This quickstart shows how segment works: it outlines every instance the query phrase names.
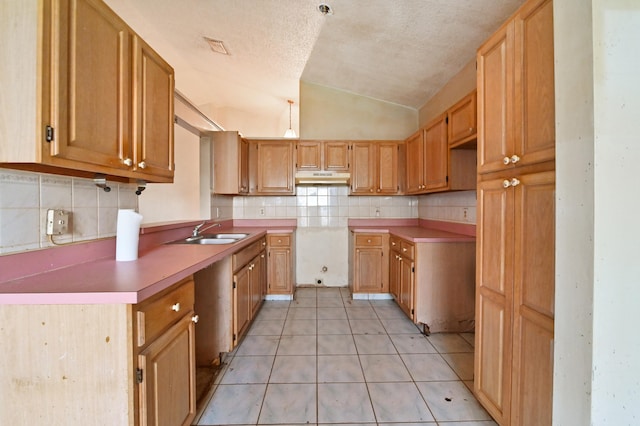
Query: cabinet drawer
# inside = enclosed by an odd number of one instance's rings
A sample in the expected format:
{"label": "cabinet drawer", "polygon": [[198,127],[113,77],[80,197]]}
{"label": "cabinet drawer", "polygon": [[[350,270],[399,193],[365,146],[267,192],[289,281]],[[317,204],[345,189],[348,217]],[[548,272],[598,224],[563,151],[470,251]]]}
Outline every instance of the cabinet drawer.
{"label": "cabinet drawer", "polygon": [[404,240],[400,240],[400,252],[406,257],[412,259],[414,259],[414,245]]}
{"label": "cabinet drawer", "polygon": [[266,244],[265,238],[263,237],[233,255],[232,260],[233,265],[232,267],[234,272],[241,268],[249,262],[261,252],[265,248]]}
{"label": "cabinet drawer", "polygon": [[355,242],[356,246],[373,246],[378,247],[382,246],[382,235],[376,235],[360,234],[355,236]]}
{"label": "cabinet drawer", "polygon": [[402,241],[399,237],[391,236],[390,237],[390,249],[393,250],[397,251],[401,251],[401,241]]}
{"label": "cabinet drawer", "polygon": [[291,244],[291,235],[275,234],[273,235],[269,235],[268,238],[268,245],[271,247],[289,247]]}
{"label": "cabinet drawer", "polygon": [[135,306],[136,318],[137,345],[140,347],[151,342],[157,337],[166,329],[181,319],[187,313],[194,310],[194,283],[191,276],[169,291]]}

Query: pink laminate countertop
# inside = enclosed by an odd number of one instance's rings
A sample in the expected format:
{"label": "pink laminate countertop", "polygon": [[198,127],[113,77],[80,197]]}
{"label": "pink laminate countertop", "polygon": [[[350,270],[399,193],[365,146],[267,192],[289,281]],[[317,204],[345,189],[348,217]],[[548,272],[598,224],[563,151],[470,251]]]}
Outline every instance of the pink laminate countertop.
{"label": "pink laminate countertop", "polygon": [[471,234],[475,232],[475,227],[471,228],[465,224],[460,225],[456,224],[444,224],[441,222],[421,221],[417,223],[413,222],[408,222],[407,224],[390,222],[382,220],[378,225],[373,221],[350,223],[349,229],[353,232],[358,233],[376,232],[379,233],[389,233],[415,243],[434,243],[473,242],[477,239]]}
{"label": "pink laminate countertop", "polygon": [[255,241],[267,233],[293,232],[296,227],[278,226],[272,228],[258,227],[234,227],[225,227],[221,231],[250,233],[248,237],[233,244],[219,245],[162,244],[143,250],[141,245],[139,258],[133,261],[119,262],[115,261],[115,251],[113,256],[16,279],[0,282],[0,304],[95,304],[116,303],[133,304],[138,303],[205,267],[230,255]]}

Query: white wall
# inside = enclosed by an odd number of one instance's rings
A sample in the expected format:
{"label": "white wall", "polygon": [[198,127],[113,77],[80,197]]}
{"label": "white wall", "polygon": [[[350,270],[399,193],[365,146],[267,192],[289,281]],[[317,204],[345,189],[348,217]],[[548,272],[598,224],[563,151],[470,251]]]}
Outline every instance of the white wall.
{"label": "white wall", "polygon": [[414,109],[357,95],[348,92],[304,82],[300,82],[300,137],[310,139],[346,139],[369,140],[403,140],[417,130],[418,112]]}
{"label": "white wall", "polygon": [[201,175],[200,170],[200,137],[176,124],[175,128],[175,161],[176,167],[173,183],[167,183],[147,184],[147,188],[142,193],[139,200],[139,211],[142,215],[144,224],[172,221],[208,219],[208,216],[202,217],[200,198]]}
{"label": "white wall", "polygon": [[636,217],[640,207],[640,199],[637,195],[637,165],[640,161],[640,146],[637,141],[640,112],[640,62],[637,55],[640,44],[640,4],[634,0],[567,0],[554,3],[555,23],[557,153],[556,294],[554,405],[554,425],[581,424],[601,424],[624,425],[638,424],[640,417],[640,367],[637,363],[640,341],[635,325],[635,316],[640,298],[640,269],[637,256],[640,225]]}

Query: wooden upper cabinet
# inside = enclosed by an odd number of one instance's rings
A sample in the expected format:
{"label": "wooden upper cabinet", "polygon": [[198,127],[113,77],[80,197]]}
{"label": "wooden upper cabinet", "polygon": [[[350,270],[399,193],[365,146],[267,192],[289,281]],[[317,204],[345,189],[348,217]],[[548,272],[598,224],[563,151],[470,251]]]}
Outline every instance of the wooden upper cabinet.
{"label": "wooden upper cabinet", "polygon": [[[35,13],[29,13],[30,8],[11,5],[10,19],[18,30],[8,39],[2,41],[29,59],[9,64],[18,81],[4,96],[7,104],[25,105],[9,126],[0,130],[0,161],[10,167],[87,177],[97,173],[152,182],[171,182],[173,178],[173,128],[174,70],[145,43],[103,1],[93,0],[45,2]],[[36,40],[41,33],[43,40]]]}
{"label": "wooden upper cabinet", "polygon": [[424,132],[425,170],[424,183],[426,190],[430,192],[448,189],[448,164],[449,148],[447,142],[447,130],[446,115],[443,114],[426,127]]}
{"label": "wooden upper cabinet", "polygon": [[218,131],[209,133],[211,139],[213,160],[212,187],[213,193],[217,194],[232,195],[247,194],[249,191],[249,144],[247,140],[243,139],[237,131]]}
{"label": "wooden upper cabinet", "polygon": [[350,167],[349,154],[349,143],[345,141],[326,141],[324,144],[323,156],[324,162],[324,169],[328,171],[344,172],[348,172]]}
{"label": "wooden upper cabinet", "polygon": [[322,170],[322,142],[318,141],[299,141],[296,146],[296,170],[302,170],[317,171]]}
{"label": "wooden upper cabinet", "polygon": [[322,170],[326,171],[349,172],[349,142],[345,141],[299,141],[296,146],[296,170],[318,171]]}
{"label": "wooden upper cabinet", "polygon": [[[254,157],[254,161],[250,161],[250,171],[252,168],[254,182],[250,182],[250,193],[257,195],[293,195],[295,190],[294,183],[294,145],[292,141],[288,140],[260,140],[251,142],[249,158]],[[250,172],[250,181],[252,177]]]}
{"label": "wooden upper cabinet", "polygon": [[470,141],[475,140],[477,136],[476,91],[474,91],[462,99],[453,106],[447,110],[448,138],[449,145],[453,147],[464,144]]}
{"label": "wooden upper cabinet", "polygon": [[174,73],[172,67],[159,56],[146,42],[136,35],[133,35],[134,62],[133,73],[134,137],[134,144],[130,151],[133,156],[133,171],[148,174],[173,180],[174,166]]}
{"label": "wooden upper cabinet", "polygon": [[478,172],[483,173],[501,170],[518,165],[527,165],[552,160],[555,155],[555,138],[553,20],[552,1],[538,1],[527,2],[514,18],[502,27],[479,49],[477,54],[478,74]]}
{"label": "wooden upper cabinet", "polygon": [[408,194],[415,194],[424,192],[425,188],[424,181],[424,162],[425,158],[424,149],[424,129],[420,129],[405,141],[406,157],[406,187],[405,192]]}
{"label": "wooden upper cabinet", "polygon": [[366,142],[353,142],[352,146],[351,171],[351,194],[355,195],[359,194],[366,195],[384,195],[397,194],[399,191],[398,168],[398,159],[399,143],[395,141],[380,141]]}

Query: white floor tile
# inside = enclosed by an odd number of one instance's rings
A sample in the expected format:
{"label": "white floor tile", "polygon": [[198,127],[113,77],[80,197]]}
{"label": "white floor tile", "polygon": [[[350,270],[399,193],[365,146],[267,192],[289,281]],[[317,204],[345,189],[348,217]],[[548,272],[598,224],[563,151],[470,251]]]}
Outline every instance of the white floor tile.
{"label": "white floor tile", "polygon": [[346,288],[298,288],[293,301],[269,301],[264,303],[256,319],[237,349],[224,357],[226,365],[221,369],[215,390],[198,421],[199,425],[329,425],[338,423],[342,426],[378,425],[409,426],[420,425],[443,426],[496,426],[473,396],[473,333],[435,333],[427,337],[407,318],[394,301],[352,300]]}
{"label": "white floor tile", "polygon": [[411,382],[405,383],[369,383],[367,384],[376,416],[377,422],[416,422],[433,421],[434,419],[421,396],[415,384]]}
{"label": "white floor tile", "polygon": [[359,359],[357,355],[324,355],[318,357],[318,383],[357,382],[363,382],[365,381]]}
{"label": "white floor tile", "polygon": [[254,384],[250,385],[219,385],[208,406],[199,421],[199,425],[219,425],[242,424],[255,424],[258,420],[260,410],[265,393],[266,384]]}
{"label": "white floor tile", "polygon": [[411,381],[411,377],[399,355],[360,355],[360,359],[367,383],[378,382],[402,382]]}
{"label": "white floor tile", "polygon": [[269,383],[316,383],[317,379],[317,373],[316,356],[279,356],[275,356],[275,360],[269,381]]}
{"label": "white floor tile", "polygon": [[327,384],[318,384],[318,422],[323,423],[366,422],[375,422],[375,417],[365,383],[329,383]]}
{"label": "white floor tile", "polygon": [[461,381],[447,381],[445,382],[425,382],[417,383],[418,388],[424,397],[433,415],[437,421],[460,421],[483,420],[490,420],[491,418],[475,399],[473,395]]}
{"label": "white floor tile", "polygon": [[[260,424],[285,424],[308,423],[316,423],[317,402],[316,384],[269,384],[265,396],[258,422]],[[233,407],[231,411],[235,411],[238,407]]]}

